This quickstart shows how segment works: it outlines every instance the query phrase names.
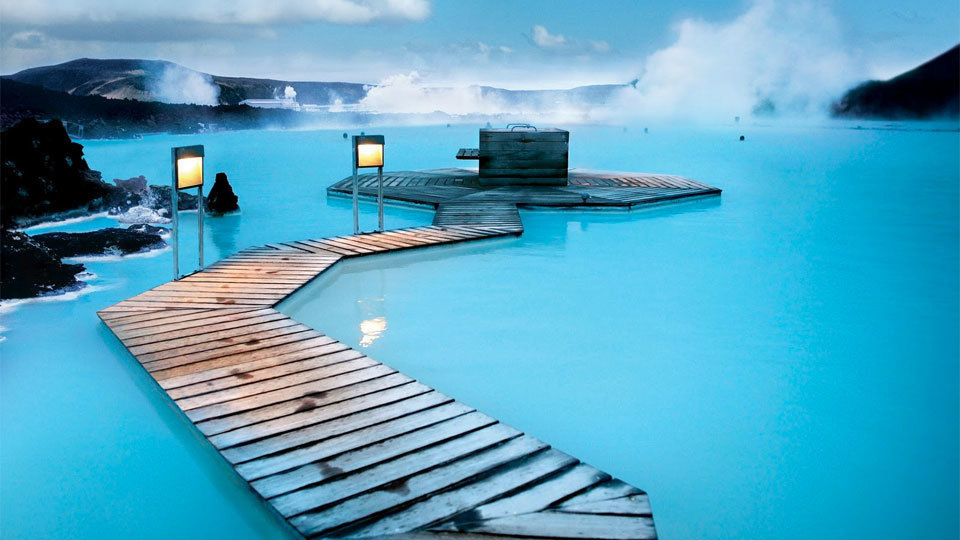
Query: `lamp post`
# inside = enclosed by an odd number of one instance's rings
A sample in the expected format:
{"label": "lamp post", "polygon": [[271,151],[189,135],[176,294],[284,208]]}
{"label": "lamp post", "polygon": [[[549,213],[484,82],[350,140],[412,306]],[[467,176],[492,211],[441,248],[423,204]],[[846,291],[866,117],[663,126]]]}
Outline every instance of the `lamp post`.
{"label": "lamp post", "polygon": [[203,197],[202,193],[203,181],[204,149],[203,145],[188,146],[172,148],[172,163],[173,177],[171,197],[172,201],[174,276],[175,281],[180,278],[179,270],[178,229],[178,194],[181,189],[197,188],[198,214],[199,264],[200,270],[204,267],[203,256]]}
{"label": "lamp post", "polygon": [[382,177],[384,149],[384,135],[361,135],[353,137],[353,204],[354,234],[359,234],[359,215],[358,204],[359,200],[358,169],[363,168],[376,167],[378,171],[378,192],[377,196],[378,210],[378,230],[382,232],[384,228],[383,219],[383,181]]}

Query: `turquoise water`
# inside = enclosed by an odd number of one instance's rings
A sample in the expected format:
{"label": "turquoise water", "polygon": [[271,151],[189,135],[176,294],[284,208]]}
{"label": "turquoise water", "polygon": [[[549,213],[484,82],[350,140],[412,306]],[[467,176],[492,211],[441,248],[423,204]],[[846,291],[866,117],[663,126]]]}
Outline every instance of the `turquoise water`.
{"label": "turquoise water", "polygon": [[[524,237],[349,261],[284,305],[289,314],[527,432],[649,491],[662,538],[956,537],[958,529],[958,341],[960,136],[955,132],[856,130],[826,127],[738,127],[700,128],[578,128],[572,134],[571,166],[681,174],[725,189],[721,198],[638,212],[523,212]],[[170,279],[172,263],[168,250],[151,257],[87,262],[99,289],[72,300],[23,304],[2,314],[0,442],[0,527],[7,538],[206,537],[257,538],[283,536],[272,517],[177,415],[94,316],[94,311]],[[205,249],[211,261],[249,245],[350,232],[350,204],[325,198],[324,187],[348,173],[349,153],[340,133],[263,131],[192,137],[157,136],[138,141],[85,143],[88,162],[108,179],[144,174],[155,184],[169,181],[169,146],[205,143],[209,173],[225,170],[241,199],[241,215],[207,220]],[[456,166],[455,148],[475,145],[476,127],[386,129],[388,170]],[[429,223],[432,212],[390,206],[386,225],[397,227]],[[193,265],[193,220],[184,221],[181,268]],[[59,228],[84,231],[114,223],[101,218]],[[375,226],[375,208],[364,207],[364,228]]]}

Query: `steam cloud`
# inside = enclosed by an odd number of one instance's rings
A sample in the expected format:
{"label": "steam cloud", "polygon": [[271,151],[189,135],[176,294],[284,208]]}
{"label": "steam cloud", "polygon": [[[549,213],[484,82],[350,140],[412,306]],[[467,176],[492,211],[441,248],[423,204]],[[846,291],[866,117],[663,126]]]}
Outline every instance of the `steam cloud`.
{"label": "steam cloud", "polygon": [[218,105],[220,89],[209,76],[175,64],[170,64],[164,68],[159,78],[150,85],[149,90],[154,95],[156,100],[166,103],[178,103],[208,105]]}
{"label": "steam cloud", "polygon": [[616,108],[640,116],[714,118],[761,112],[793,115],[823,113],[826,104],[866,74],[845,50],[837,22],[827,9],[811,3],[779,3],[772,0],[759,0],[743,14],[727,24],[714,24],[700,20],[685,19],[678,26],[678,39],[674,44],[649,56],[642,74],[632,88],[623,92]]}
{"label": "steam cloud", "polygon": [[436,88],[424,87],[418,83],[420,76],[416,71],[406,74],[399,74],[390,76],[382,80],[377,86],[370,88],[367,94],[360,102],[361,109],[384,113],[431,113],[439,111],[454,115],[471,114],[496,114],[506,112],[507,105],[499,100],[485,98],[480,87]]}
{"label": "steam cloud", "polygon": [[[801,115],[824,114],[828,103],[856,82],[866,78],[866,68],[846,51],[838,24],[828,9],[810,2],[794,3],[776,0],[757,0],[744,13],[727,23],[713,23],[698,19],[686,19],[677,24],[677,41],[645,58],[642,71],[631,86],[626,86],[604,105],[573,100],[544,99],[538,104],[520,106],[484,92],[479,87],[429,88],[421,85],[417,73],[391,75],[371,89],[360,105],[361,109],[396,113],[429,113],[439,111],[454,115],[521,114],[564,121],[622,121],[628,118],[679,118],[712,121],[753,114]],[[541,46],[562,47],[568,39],[534,28],[534,38]]]}

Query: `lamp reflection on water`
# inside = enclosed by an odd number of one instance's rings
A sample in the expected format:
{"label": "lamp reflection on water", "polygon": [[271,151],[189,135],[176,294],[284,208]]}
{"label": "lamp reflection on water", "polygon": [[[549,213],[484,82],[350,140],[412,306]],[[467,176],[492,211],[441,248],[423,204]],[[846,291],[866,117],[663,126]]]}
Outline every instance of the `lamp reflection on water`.
{"label": "lamp reflection on water", "polygon": [[360,329],[362,336],[359,344],[362,347],[368,347],[376,340],[380,338],[387,328],[387,323],[386,318],[381,316],[371,319],[365,320],[360,323]]}

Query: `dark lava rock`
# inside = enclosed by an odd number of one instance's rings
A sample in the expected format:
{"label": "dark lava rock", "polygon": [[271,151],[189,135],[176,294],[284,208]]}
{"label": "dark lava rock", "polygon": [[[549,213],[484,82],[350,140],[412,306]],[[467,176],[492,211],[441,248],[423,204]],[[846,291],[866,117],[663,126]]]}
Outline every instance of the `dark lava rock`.
{"label": "dark lava rock", "polygon": [[[162,208],[170,211],[172,208],[171,196],[172,190],[172,186],[167,186],[149,185],[150,201],[143,204],[157,210]],[[178,194],[178,206],[179,210],[191,210],[197,208],[197,195],[181,190]],[[204,197],[205,201],[208,198]]]}
{"label": "dark lava rock", "polygon": [[75,278],[76,274],[85,271],[83,264],[65,264],[49,249],[24,233],[4,229],[0,234],[0,299],[25,298],[48,294],[61,290],[70,290],[83,287],[85,283]]}
{"label": "dark lava rock", "polygon": [[932,119],[940,117],[954,119],[960,115],[960,44],[937,57],[913,69],[886,81],[869,81],[850,90],[838,101],[832,105],[833,116],[893,119]]}
{"label": "dark lava rock", "polygon": [[154,234],[161,236],[165,236],[170,233],[170,229],[163,227],[154,226],[149,224],[135,224],[128,227],[127,226],[127,230],[136,231],[145,233]]}
{"label": "dark lava rock", "polygon": [[114,179],[113,182],[119,187],[132,194],[143,195],[148,192],[147,179],[142,175],[126,179]]}
{"label": "dark lava rock", "polygon": [[214,184],[206,200],[205,208],[210,212],[214,214],[222,214],[239,210],[238,199],[228,181],[226,173],[218,172],[216,175]]}
{"label": "dark lava rock", "polygon": [[103,182],[98,171],[91,170],[84,159],[82,146],[71,141],[61,122],[57,119],[43,123],[31,118],[27,118],[0,133],[0,147],[3,151],[0,167],[0,212],[3,224],[9,226],[40,221],[43,217],[79,215],[129,204],[127,192],[117,187]]}
{"label": "dark lava rock", "polygon": [[36,235],[32,238],[38,243],[44,246],[57,257],[68,257],[112,254],[117,255],[124,255],[143,252],[159,248],[165,247],[166,243],[158,234],[129,229],[113,228],[108,228],[95,231],[80,233],[70,233],[56,232]]}

